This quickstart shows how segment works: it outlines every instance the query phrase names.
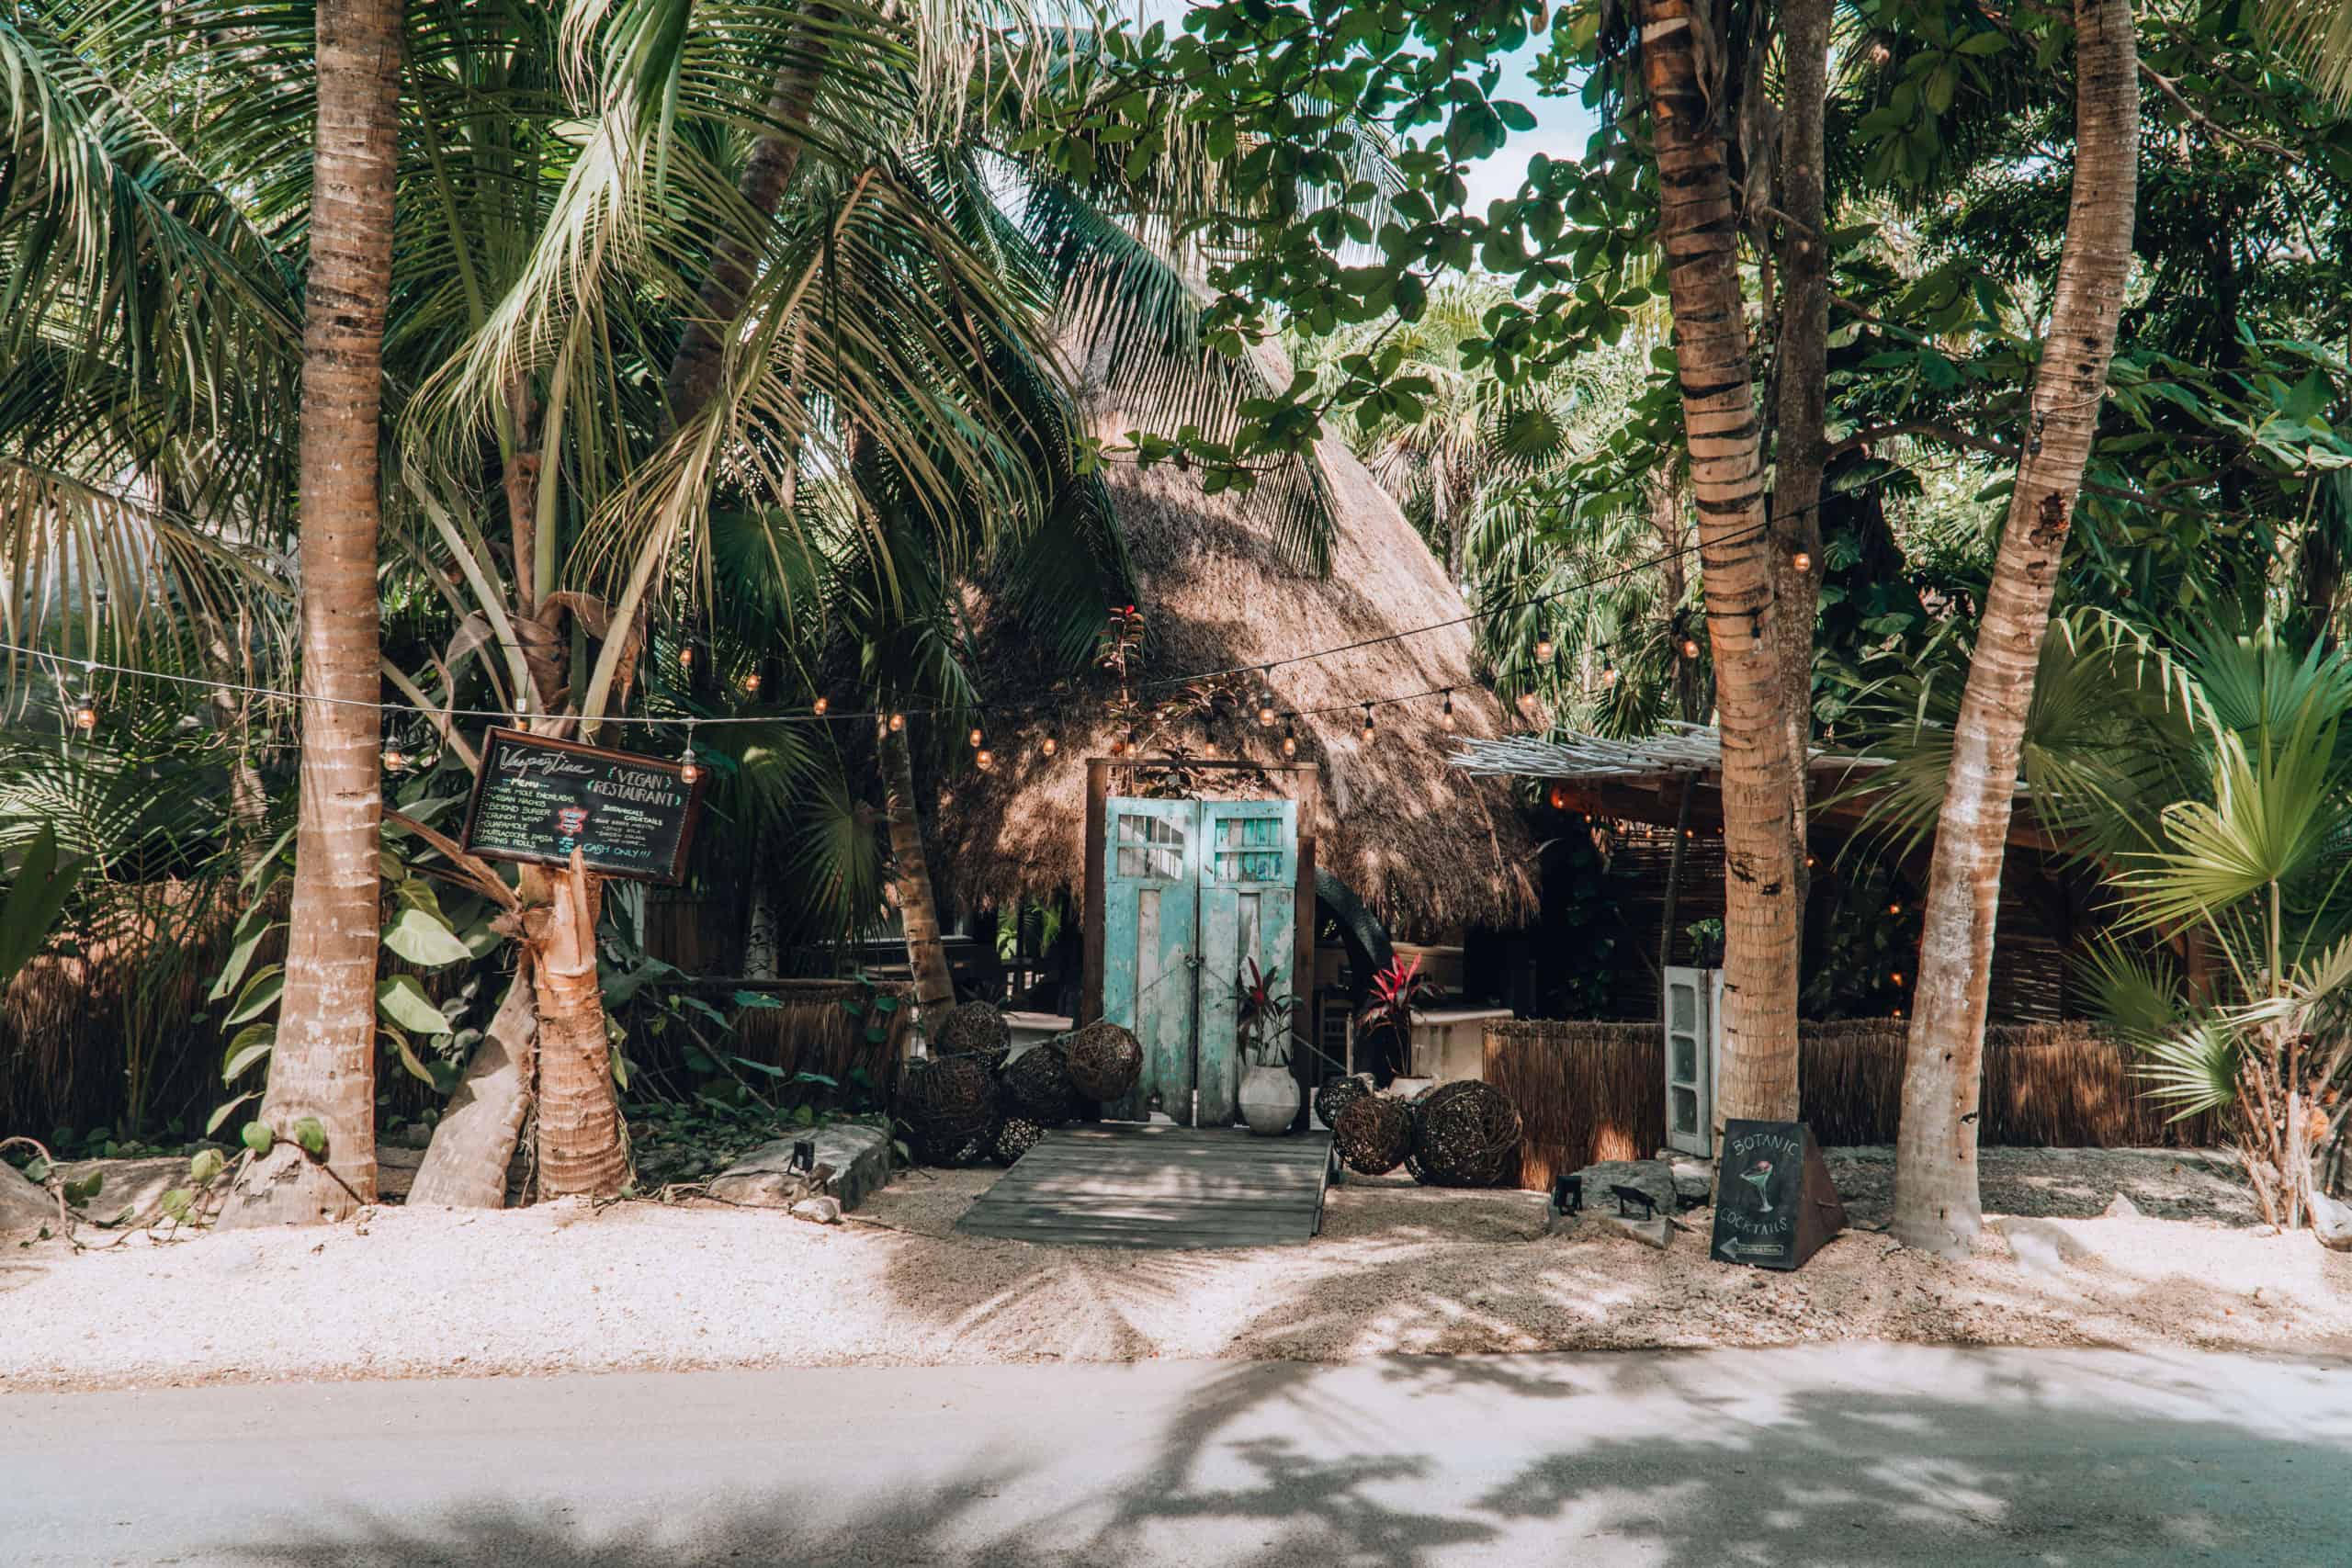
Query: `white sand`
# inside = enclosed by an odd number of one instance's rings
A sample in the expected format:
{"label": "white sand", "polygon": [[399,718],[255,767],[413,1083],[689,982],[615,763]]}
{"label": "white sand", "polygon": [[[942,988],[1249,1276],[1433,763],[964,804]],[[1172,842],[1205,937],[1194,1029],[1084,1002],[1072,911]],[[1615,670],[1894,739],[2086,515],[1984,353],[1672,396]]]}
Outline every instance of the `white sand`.
{"label": "white sand", "polygon": [[997,1172],[903,1176],[870,1203],[865,1223],[825,1229],[775,1213],[635,1203],[466,1214],[384,1208],[333,1231],[224,1234],[74,1255],[56,1241],[0,1250],[0,1388],[97,1387],[197,1382],[869,1362],[923,1364],[1170,1357],[1335,1359],[1370,1354],[1785,1343],[1841,1337],[2018,1345],[2197,1346],[2246,1349],[2352,1352],[2352,1257],[2326,1253],[2311,1239],[2204,1219],[2034,1219],[2041,1256],[2061,1243],[2070,1260],[2030,1267],[1996,1233],[1965,1266],[1904,1252],[1867,1229],[1848,1233],[1792,1276],[1725,1267],[1704,1257],[1704,1211],[1664,1254],[1586,1224],[1545,1238],[1540,1197],[1357,1183],[1332,1190],[1324,1236],[1306,1246],[1217,1252],[1075,1251],[948,1235],[954,1219]]}

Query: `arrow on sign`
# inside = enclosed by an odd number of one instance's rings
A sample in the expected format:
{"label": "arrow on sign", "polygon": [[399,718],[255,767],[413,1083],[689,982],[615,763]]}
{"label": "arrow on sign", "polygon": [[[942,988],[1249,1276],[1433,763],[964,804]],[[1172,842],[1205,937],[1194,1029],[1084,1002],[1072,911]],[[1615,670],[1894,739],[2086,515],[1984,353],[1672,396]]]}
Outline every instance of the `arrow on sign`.
{"label": "arrow on sign", "polygon": [[1749,1257],[1778,1257],[1785,1255],[1786,1247],[1781,1244],[1762,1244],[1733,1238],[1723,1243],[1717,1248],[1719,1253],[1736,1262],[1744,1255]]}

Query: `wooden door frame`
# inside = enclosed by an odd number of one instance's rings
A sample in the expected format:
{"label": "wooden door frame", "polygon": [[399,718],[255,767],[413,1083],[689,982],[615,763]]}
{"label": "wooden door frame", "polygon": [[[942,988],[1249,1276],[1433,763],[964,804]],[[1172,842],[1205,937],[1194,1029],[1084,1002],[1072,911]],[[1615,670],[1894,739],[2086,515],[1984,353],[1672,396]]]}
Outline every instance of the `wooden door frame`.
{"label": "wooden door frame", "polygon": [[[1322,798],[1319,764],[1308,762],[1271,763],[1235,759],[1122,759],[1093,757],[1087,759],[1084,834],[1083,953],[1080,1026],[1102,1018],[1105,953],[1107,807],[1115,770],[1129,774],[1181,769],[1292,775],[1295,782],[1286,797],[1297,803],[1296,879],[1293,966],[1293,994],[1297,997],[1301,976],[1312,976],[1316,919],[1315,865]],[[1312,1089],[1307,1077],[1312,1009],[1294,1009],[1292,1066],[1304,1091]],[[1305,1126],[1309,1094],[1303,1091],[1300,1119],[1295,1125]]]}

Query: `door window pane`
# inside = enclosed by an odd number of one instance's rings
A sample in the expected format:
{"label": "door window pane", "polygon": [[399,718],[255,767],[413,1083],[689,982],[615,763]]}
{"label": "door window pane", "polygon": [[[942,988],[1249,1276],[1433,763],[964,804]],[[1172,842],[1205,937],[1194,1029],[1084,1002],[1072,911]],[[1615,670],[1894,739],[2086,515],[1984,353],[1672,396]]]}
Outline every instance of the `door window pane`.
{"label": "door window pane", "polygon": [[1161,818],[1136,814],[1121,814],[1116,820],[1116,875],[1128,878],[1174,881],[1182,875],[1184,836],[1183,829]]}
{"label": "door window pane", "polygon": [[1677,985],[1668,987],[1668,994],[1669,1004],[1669,1028],[1688,1032],[1695,1029],[1695,992],[1691,987]]}
{"label": "door window pane", "polygon": [[1678,1086],[1671,1090],[1674,1131],[1679,1134],[1695,1134],[1698,1130],[1697,1099],[1694,1090]]}
{"label": "door window pane", "polygon": [[1223,883],[1275,881],[1282,877],[1283,865],[1280,818],[1269,817],[1225,817],[1218,819],[1215,855],[1216,876]]}
{"label": "door window pane", "polygon": [[1696,1041],[1688,1035],[1672,1036],[1674,1067],[1671,1076],[1676,1080],[1686,1083],[1695,1083],[1697,1077],[1696,1066]]}

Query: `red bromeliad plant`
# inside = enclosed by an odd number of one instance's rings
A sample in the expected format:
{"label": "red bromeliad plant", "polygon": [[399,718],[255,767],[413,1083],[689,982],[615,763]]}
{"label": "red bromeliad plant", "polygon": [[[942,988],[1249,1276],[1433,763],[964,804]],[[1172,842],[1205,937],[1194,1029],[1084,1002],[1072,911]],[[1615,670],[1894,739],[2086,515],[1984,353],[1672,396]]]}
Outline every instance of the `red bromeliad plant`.
{"label": "red bromeliad plant", "polygon": [[[1279,1066],[1288,1061],[1288,1020],[1297,1005],[1295,996],[1276,993],[1281,971],[1278,964],[1261,971],[1255,958],[1248,960],[1248,977],[1241,984],[1236,1010],[1236,1021],[1245,1057],[1255,1066]],[[1274,1042],[1282,1043],[1277,1052]]]}
{"label": "red bromeliad plant", "polygon": [[1419,958],[1417,954],[1408,960],[1395,958],[1373,976],[1371,998],[1358,1020],[1364,1032],[1376,1035],[1384,1032],[1390,1037],[1391,1067],[1400,1071],[1408,1063],[1412,1013],[1432,984],[1419,970]]}

